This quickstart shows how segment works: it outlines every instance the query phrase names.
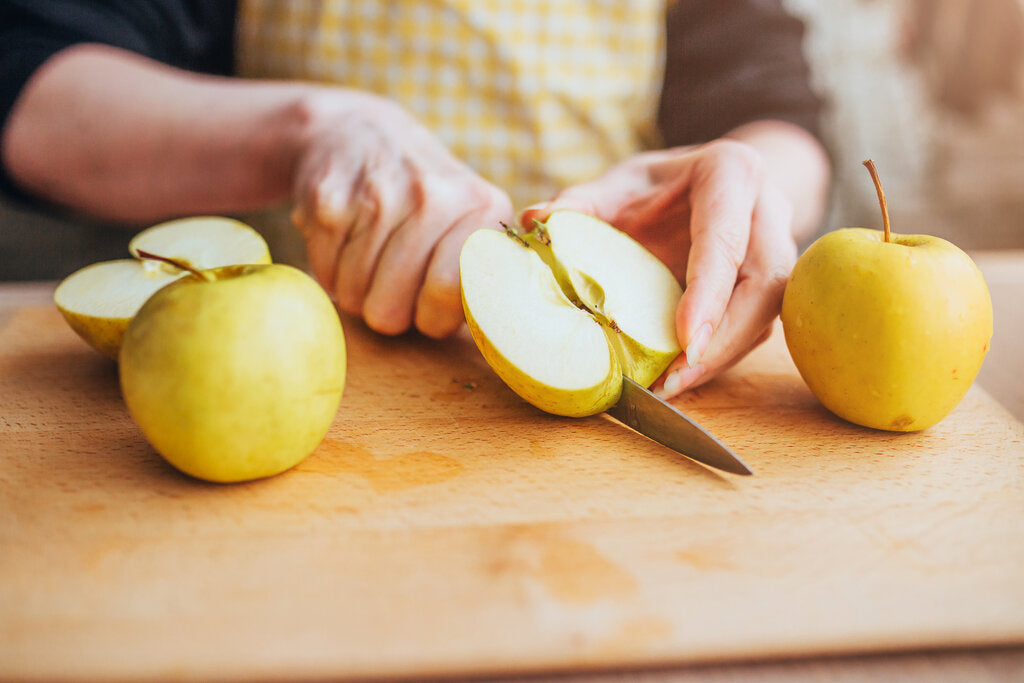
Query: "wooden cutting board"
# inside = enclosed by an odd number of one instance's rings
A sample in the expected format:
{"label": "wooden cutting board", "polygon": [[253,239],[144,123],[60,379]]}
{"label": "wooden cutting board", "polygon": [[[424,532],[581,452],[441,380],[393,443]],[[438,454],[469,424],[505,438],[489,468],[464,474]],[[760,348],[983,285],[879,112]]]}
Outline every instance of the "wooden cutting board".
{"label": "wooden cutting board", "polygon": [[119,396],[116,367],[78,341],[52,307],[19,309],[0,326],[0,677],[350,677],[522,672],[1024,642],[1024,427],[976,386],[949,419],[923,434],[890,434],[859,428],[834,418],[815,402],[788,359],[781,332],[719,380],[676,401],[735,450],[757,473],[745,478],[717,474],[638,436],[604,416],[575,420],[544,415],[521,401],[492,375],[467,337],[447,342],[374,336],[356,321],[344,320],[350,355],[349,378],[341,409],[325,441],[304,463],[277,478],[240,485],[211,485],[180,476],[153,452],[131,421]]}

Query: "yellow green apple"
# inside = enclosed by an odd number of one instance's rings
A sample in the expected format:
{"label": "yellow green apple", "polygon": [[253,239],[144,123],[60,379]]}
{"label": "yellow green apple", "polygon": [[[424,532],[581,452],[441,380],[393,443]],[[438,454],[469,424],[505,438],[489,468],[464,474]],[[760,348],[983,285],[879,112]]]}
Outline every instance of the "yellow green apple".
{"label": "yellow green apple", "polygon": [[[119,357],[120,386],[130,414],[154,449],[179,470],[195,477],[216,482],[236,482],[271,476],[294,466],[313,451],[327,433],[339,406],[345,381],[346,349],[341,324],[334,306],[322,288],[304,272],[284,264],[252,264],[193,271],[153,294],[141,307],[126,330]],[[142,251],[146,259],[156,256]]]}
{"label": "yellow green apple", "polygon": [[573,211],[555,211],[545,223],[538,223],[530,232],[479,230],[470,235],[460,253],[461,293],[469,329],[484,358],[504,382],[524,400],[549,413],[582,417],[604,411],[619,399],[623,374],[648,387],[681,351],[675,333],[675,311],[683,290],[667,267],[634,239],[599,219]]}
{"label": "yellow green apple", "polygon": [[159,261],[139,258],[139,250],[163,255],[199,269],[204,269],[233,264],[269,263],[271,259],[267,244],[257,231],[241,222],[224,217],[200,216],[164,222],[141,231],[129,242],[129,250],[134,257],[96,263],[77,270],[62,281],[54,293],[55,304],[71,328],[92,347],[116,360],[124,333],[131,319],[145,301],[156,291],[182,276],[186,271]]}
{"label": "yellow green apple", "polygon": [[872,175],[882,208],[884,230],[849,228],[832,231],[819,238],[798,259],[785,290],[781,315],[786,343],[795,365],[808,386],[826,408],[852,423],[883,430],[915,432],[937,424],[958,405],[977,375],[989,347],[993,326],[990,296],[982,274],[968,255],[947,240],[927,235],[904,235],[891,233],[885,196],[872,162],[865,161]]}

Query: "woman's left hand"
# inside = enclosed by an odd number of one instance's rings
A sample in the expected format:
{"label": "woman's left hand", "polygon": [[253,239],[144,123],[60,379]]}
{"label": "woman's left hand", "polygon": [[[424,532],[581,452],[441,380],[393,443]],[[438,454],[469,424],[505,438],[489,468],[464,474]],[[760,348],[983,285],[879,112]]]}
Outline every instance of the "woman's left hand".
{"label": "woman's left hand", "polygon": [[768,337],[781,306],[783,292],[798,251],[792,234],[792,207],[782,192],[767,179],[761,156],[754,147],[739,141],[722,139],[704,145],[648,152],[634,156],[593,181],[568,188],[546,204],[528,208],[520,218],[525,227],[559,209],[571,209],[594,215],[636,238],[664,262],[686,287],[676,310],[676,332],[683,351],[653,387],[667,399],[704,382],[731,365]]}

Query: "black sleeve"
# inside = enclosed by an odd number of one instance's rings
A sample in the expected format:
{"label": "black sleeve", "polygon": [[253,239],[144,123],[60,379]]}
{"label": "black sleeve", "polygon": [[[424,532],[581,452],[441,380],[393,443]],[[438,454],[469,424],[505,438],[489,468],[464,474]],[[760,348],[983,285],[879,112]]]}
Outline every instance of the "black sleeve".
{"label": "black sleeve", "polygon": [[667,146],[704,142],[718,137],[741,124],[760,119],[775,119],[791,122],[818,136],[822,102],[812,89],[809,70],[803,51],[804,24],[784,10],[779,0],[678,0],[670,5],[666,20],[666,54],[665,77],[658,115],[659,129]]}
{"label": "black sleeve", "polygon": [[[126,49],[184,69],[210,73],[229,73],[233,65],[233,43],[236,0],[0,0],[0,131],[5,126],[14,104],[31,75],[50,57],[64,48],[81,43],[101,43]],[[0,168],[0,183],[7,192],[15,191],[5,170]]]}

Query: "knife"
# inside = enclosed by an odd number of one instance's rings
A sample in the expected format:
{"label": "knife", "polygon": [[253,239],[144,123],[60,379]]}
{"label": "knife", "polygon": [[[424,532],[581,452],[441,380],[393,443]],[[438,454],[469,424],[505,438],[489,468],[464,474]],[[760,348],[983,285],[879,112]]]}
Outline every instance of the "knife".
{"label": "knife", "polygon": [[605,412],[619,421],[647,437],[680,453],[689,458],[706,465],[731,473],[741,475],[752,475],[752,470],[724,444],[683,413],[630,378],[623,376],[622,392],[617,403]]}

